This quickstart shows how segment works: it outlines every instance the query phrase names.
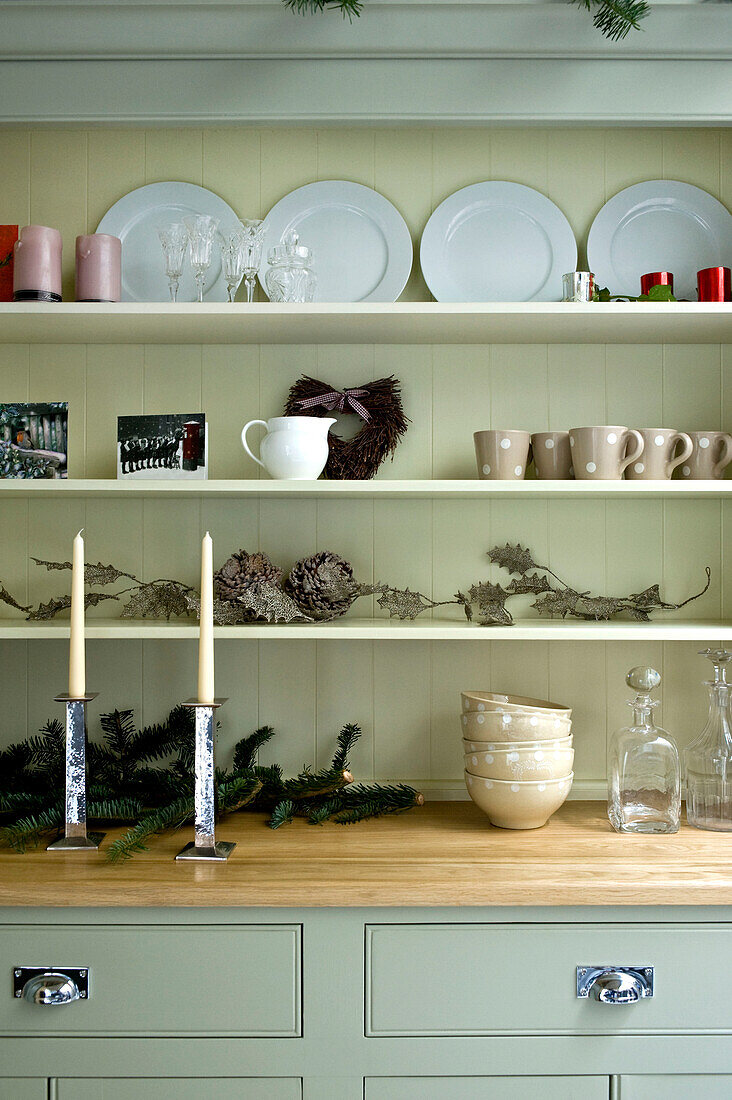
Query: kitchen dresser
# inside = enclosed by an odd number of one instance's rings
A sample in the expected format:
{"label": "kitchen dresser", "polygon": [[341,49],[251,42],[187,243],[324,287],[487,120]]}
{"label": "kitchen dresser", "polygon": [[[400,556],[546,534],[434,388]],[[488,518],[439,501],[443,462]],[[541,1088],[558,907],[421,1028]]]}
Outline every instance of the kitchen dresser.
{"label": "kitchen dresser", "polygon": [[[424,810],[347,829],[295,826],[272,834],[257,817],[226,821],[220,835],[239,845],[226,866],[176,866],[180,837],[166,836],[121,870],[97,855],[0,854],[1,1100],[165,1100],[189,1097],[328,1100],[496,1099],[732,1097],[732,1029],[728,1001],[732,882],[727,838],[683,828],[675,838],[617,838],[604,820],[605,743],[623,718],[626,668],[646,662],[662,670],[663,724],[685,745],[704,719],[700,647],[732,640],[732,480],[697,485],[480,483],[473,479],[472,430],[485,427],[561,428],[580,423],[665,424],[682,429],[732,428],[732,307],[503,305],[453,306],[431,304],[417,264],[401,302],[385,306],[0,306],[0,400],[69,400],[70,478],[65,485],[0,483],[0,580],[11,591],[45,600],[61,591],[29,558],[66,559],[71,536],[84,525],[89,557],[143,575],[195,580],[200,534],[210,528],[218,562],[239,546],[264,549],[284,565],[327,545],[353,562],[358,577],[418,588],[438,599],[491,574],[484,553],[497,542],[520,541],[573,583],[602,591],[636,591],[658,580],[668,600],[684,599],[712,567],[712,587],[700,602],[647,624],[549,623],[517,600],[517,626],[485,632],[444,612],[401,625],[366,600],[333,625],[219,628],[216,683],[227,697],[218,747],[224,761],[239,736],[266,722],[280,731],[262,757],[294,769],[328,760],[336,730],[347,720],[365,727],[352,759],[357,778],[413,782],[429,798]],[[599,44],[565,5],[379,4],[356,26],[293,20],[273,4],[72,4],[1,4],[5,34],[0,65],[0,221],[57,225],[65,237],[65,297],[73,296],[72,245],[128,189],[172,177],[211,187],[244,216],[263,214],[288,190],[315,179],[348,178],[377,188],[403,212],[416,242],[432,208],[454,189],[484,178],[511,179],[543,190],[568,214],[582,253],[593,215],[616,190],[645,178],[681,178],[732,204],[728,26],[723,5],[659,5],[641,43]],[[465,796],[455,715],[459,689],[478,686],[555,699],[575,708],[576,797],[538,834],[492,831]],[[392,372],[401,379],[410,428],[394,459],[372,483],[288,485],[261,479],[238,445],[243,422],[278,413],[290,383],[303,372],[348,386]],[[100,694],[91,718],[118,705],[152,722],[192,691],[196,624],[119,621],[99,607],[88,613],[88,681]],[[169,409],[206,409],[212,432],[210,482],[171,489],[113,480],[116,415]],[[31,623],[4,606],[0,626],[1,739],[5,744],[46,721],[65,676],[65,624]],[[576,998],[577,967],[654,967],[654,996],[622,1007]],[[88,998],[48,1011],[13,996],[18,966],[87,969]],[[588,72],[603,96],[575,95]],[[637,88],[654,80],[660,93],[640,104]]]}

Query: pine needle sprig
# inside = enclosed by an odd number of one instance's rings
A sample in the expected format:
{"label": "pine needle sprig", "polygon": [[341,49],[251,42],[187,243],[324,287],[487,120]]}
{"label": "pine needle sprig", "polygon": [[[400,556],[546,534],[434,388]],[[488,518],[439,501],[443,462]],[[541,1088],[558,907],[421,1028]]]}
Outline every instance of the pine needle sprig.
{"label": "pine needle sprig", "polygon": [[571,0],[576,4],[591,13],[594,9],[593,24],[604,36],[612,41],[618,41],[624,39],[632,29],[640,30],[640,21],[649,14],[650,8],[646,0]]}
{"label": "pine needle sprig", "polygon": [[274,807],[268,824],[270,828],[274,830],[284,825],[292,823],[295,812],[295,803],[291,800],[283,800]]}
{"label": "pine needle sprig", "polygon": [[90,801],[87,805],[87,812],[88,818],[101,822],[121,822],[138,821],[144,810],[142,803],[136,800],[127,798],[116,799],[112,798],[99,801]]}
{"label": "pine needle sprig", "polygon": [[172,828],[179,828],[194,815],[194,800],[189,796],[177,800],[165,806],[157,808],[141,819],[135,827],[129,830],[110,845],[107,854],[108,861],[115,863],[122,862],[148,849],[147,841],[155,835]]}
{"label": "pine needle sprig", "polygon": [[234,760],[233,767],[235,772],[240,772],[245,769],[250,768],[254,765],[259,749],[273,737],[274,731],[271,726],[263,726],[237,743],[234,750]]}
{"label": "pine needle sprig", "polygon": [[362,729],[356,724],[345,724],[338,735],[336,750],[333,757],[331,766],[333,770],[340,770],[349,769],[350,765],[350,754],[353,747],[362,735]]}
{"label": "pine needle sprig", "polygon": [[360,16],[363,5],[362,0],[282,0],[287,7],[301,15],[313,14],[332,9],[340,9],[344,18],[351,20]]}
{"label": "pine needle sprig", "polygon": [[344,793],[343,806],[331,819],[338,824],[353,824],[368,818],[375,818],[388,814],[401,813],[424,803],[423,795],[405,784],[389,786],[376,785],[372,786],[360,785]]}
{"label": "pine needle sprig", "polygon": [[253,775],[248,776],[239,776],[235,778],[221,783],[218,787],[217,796],[219,814],[227,814],[240,810],[254,800],[262,788],[262,781]]}
{"label": "pine needle sprig", "polygon": [[345,769],[328,769],[313,773],[306,769],[295,777],[283,781],[282,787],[285,797],[299,799],[320,797],[342,788],[353,782],[353,775]]}
{"label": "pine needle sprig", "polygon": [[60,802],[56,806],[16,820],[13,824],[0,829],[0,847],[9,846],[21,853],[25,852],[28,847],[36,847],[43,836],[50,832],[58,832],[63,822],[63,806]]}

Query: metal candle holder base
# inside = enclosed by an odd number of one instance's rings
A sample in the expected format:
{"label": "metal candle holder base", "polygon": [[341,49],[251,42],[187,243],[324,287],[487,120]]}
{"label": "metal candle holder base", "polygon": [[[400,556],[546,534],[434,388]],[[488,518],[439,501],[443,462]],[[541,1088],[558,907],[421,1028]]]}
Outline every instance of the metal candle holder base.
{"label": "metal candle holder base", "polygon": [[49,845],[47,851],[97,850],[105,834],[96,832],[87,833],[86,814],[86,704],[96,698],[98,693],[89,693],[79,698],[65,694],[55,697],[55,701],[66,704],[65,774],[65,836]]}
{"label": "metal candle holder base", "polygon": [[182,705],[195,709],[195,840],[184,847],[176,856],[176,860],[212,861],[225,862],[234,848],[234,843],[215,840],[215,788],[214,765],[214,712],[227,700],[218,698],[213,704],[202,704],[194,700],[188,700]]}

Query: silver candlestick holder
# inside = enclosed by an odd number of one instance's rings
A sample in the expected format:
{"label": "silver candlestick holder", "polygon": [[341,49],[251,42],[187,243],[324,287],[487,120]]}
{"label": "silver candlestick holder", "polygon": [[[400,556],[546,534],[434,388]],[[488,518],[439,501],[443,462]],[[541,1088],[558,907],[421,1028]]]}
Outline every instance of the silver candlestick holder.
{"label": "silver candlestick holder", "polygon": [[55,701],[65,703],[66,712],[65,763],[65,836],[49,845],[47,851],[97,850],[105,834],[97,832],[87,832],[86,792],[86,704],[96,698],[99,693],[88,693],[79,697],[63,694],[55,697]]}
{"label": "silver candlestick holder", "polygon": [[202,704],[195,700],[188,700],[183,705],[195,709],[195,810],[194,841],[187,844],[176,856],[176,860],[226,861],[236,844],[215,840],[215,807],[214,740],[214,724],[215,712],[227,699],[218,699],[212,704]]}

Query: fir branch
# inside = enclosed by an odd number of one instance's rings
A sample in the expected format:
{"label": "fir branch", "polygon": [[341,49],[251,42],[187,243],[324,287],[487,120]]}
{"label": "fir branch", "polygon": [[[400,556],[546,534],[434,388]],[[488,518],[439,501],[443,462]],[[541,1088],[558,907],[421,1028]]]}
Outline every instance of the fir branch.
{"label": "fir branch", "polygon": [[361,0],[282,0],[287,7],[301,15],[320,13],[333,8],[340,9],[344,18],[352,19],[360,16],[363,4]]}
{"label": "fir branch", "polygon": [[220,814],[226,814],[238,811],[253,801],[262,788],[262,781],[253,775],[247,776],[243,775],[219,784],[217,791],[217,807]]}
{"label": "fir branch", "polygon": [[127,860],[135,854],[147,850],[147,841],[153,836],[170,828],[178,828],[194,815],[194,801],[191,795],[154,810],[148,814],[133,828],[129,830],[111,844],[107,852],[107,860],[116,863]]}
{"label": "fir branch", "polygon": [[144,808],[141,802],[128,798],[113,798],[109,799],[89,801],[87,805],[87,816],[89,820],[112,822],[113,821],[137,821],[142,813]]}
{"label": "fir branch", "polygon": [[42,836],[50,832],[58,831],[63,823],[63,811],[61,803],[56,806],[16,820],[13,824],[0,829],[0,847],[9,846],[22,853],[30,846],[37,846]]}
{"label": "fir branch", "polygon": [[255,762],[258,750],[274,736],[274,729],[270,726],[263,726],[248,736],[240,740],[235,746],[233,767],[236,773],[252,767]]}
{"label": "fir branch", "polygon": [[649,14],[650,8],[646,0],[571,0],[576,4],[590,12],[594,9],[593,24],[604,36],[612,41],[618,41],[624,39],[632,29],[639,29],[641,20]]}
{"label": "fir branch", "polygon": [[338,824],[353,824],[368,818],[374,818],[389,814],[401,813],[424,803],[424,796],[407,785],[401,784],[393,786],[359,786],[348,792],[344,792],[344,805],[331,819]]}
{"label": "fir branch", "polygon": [[273,810],[270,819],[268,823],[270,828],[274,830],[286,824],[292,823],[294,817],[295,807],[293,800],[284,800],[276,804]]}
{"label": "fir branch", "polygon": [[319,797],[341,788],[353,782],[353,775],[345,769],[328,769],[313,773],[306,769],[293,778],[283,781],[282,788],[285,798],[294,800]]}
{"label": "fir branch", "polygon": [[341,770],[348,769],[350,765],[350,754],[353,747],[358,740],[362,735],[362,731],[359,725],[353,724],[345,724],[338,735],[336,750],[333,757],[331,767],[334,770]]}

